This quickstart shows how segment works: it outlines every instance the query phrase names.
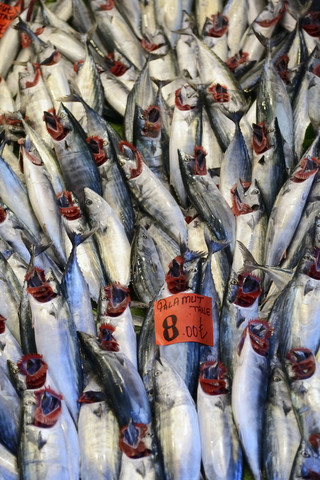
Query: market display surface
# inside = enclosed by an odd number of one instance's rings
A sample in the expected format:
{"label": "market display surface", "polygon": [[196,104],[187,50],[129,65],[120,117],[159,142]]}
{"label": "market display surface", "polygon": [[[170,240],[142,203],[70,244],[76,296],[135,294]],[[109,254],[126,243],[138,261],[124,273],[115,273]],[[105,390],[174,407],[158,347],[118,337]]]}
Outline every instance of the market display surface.
{"label": "market display surface", "polygon": [[0,479],[221,480],[273,480],[320,479],[320,380],[319,376],[320,316],[320,9],[317,1],[215,0],[68,0],[0,3]]}

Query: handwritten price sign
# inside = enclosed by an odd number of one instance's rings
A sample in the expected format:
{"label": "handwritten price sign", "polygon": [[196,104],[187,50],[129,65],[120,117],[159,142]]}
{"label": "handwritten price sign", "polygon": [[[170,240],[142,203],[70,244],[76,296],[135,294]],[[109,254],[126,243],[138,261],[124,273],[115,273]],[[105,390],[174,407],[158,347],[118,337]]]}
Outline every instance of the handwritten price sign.
{"label": "handwritten price sign", "polygon": [[8,27],[11,23],[17,16],[19,12],[20,8],[12,6],[2,3],[0,3],[0,38],[2,37]]}
{"label": "handwritten price sign", "polygon": [[213,346],[212,300],[210,297],[189,293],[181,293],[156,301],[154,305],[155,333],[156,344],[165,345],[184,342],[196,342],[207,345]]}

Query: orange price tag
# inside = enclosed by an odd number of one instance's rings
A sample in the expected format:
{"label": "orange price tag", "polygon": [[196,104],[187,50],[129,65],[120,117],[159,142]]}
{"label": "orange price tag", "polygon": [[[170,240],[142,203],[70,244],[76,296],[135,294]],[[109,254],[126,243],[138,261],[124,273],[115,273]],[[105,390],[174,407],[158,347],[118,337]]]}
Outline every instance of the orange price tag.
{"label": "orange price tag", "polygon": [[167,345],[175,343],[190,342],[196,342],[207,345],[213,346],[212,298],[192,293],[179,293],[154,302],[155,337],[157,345]]}
{"label": "orange price tag", "polygon": [[0,3],[0,38],[3,36],[6,30],[11,23],[17,16],[19,12],[20,9],[18,7],[12,6],[2,3]]}

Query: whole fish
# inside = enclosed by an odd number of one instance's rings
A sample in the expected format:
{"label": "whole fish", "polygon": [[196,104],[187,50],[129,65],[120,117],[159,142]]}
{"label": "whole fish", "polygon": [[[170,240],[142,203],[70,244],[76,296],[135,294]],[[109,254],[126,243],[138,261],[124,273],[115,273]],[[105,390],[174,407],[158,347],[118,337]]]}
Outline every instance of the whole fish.
{"label": "whole fish", "polygon": [[101,183],[97,167],[90,150],[85,140],[85,135],[80,125],[63,104],[61,103],[58,115],[52,112],[44,111],[44,118],[46,127],[51,137],[64,177],[67,189],[73,191],[79,200],[82,207],[84,206],[84,187],[90,188],[101,195]]}
{"label": "whole fish", "polygon": [[50,374],[53,378],[56,386],[63,394],[67,406],[75,422],[77,421],[79,410],[79,406],[77,400],[82,388],[82,383],[79,348],[77,342],[75,325],[73,321],[66,301],[60,293],[56,293],[56,285],[52,282],[48,283],[43,271],[32,267],[27,276],[27,290],[29,297],[32,314],[32,320],[34,328],[37,351],[42,354],[44,359],[49,366],[50,370]]}
{"label": "whole fish", "polygon": [[117,283],[106,285],[101,291],[98,305],[97,318],[97,332],[101,343],[109,340],[110,334],[118,344],[117,351],[122,351],[137,369],[137,340],[132,317],[130,306],[131,299],[129,289]]}
{"label": "whole fish", "polygon": [[81,460],[80,467],[80,475],[82,479],[87,480],[94,475],[96,479],[112,480],[119,477],[121,461],[121,452],[119,446],[119,425],[105,395],[93,377],[91,376],[89,382],[78,400],[81,405],[79,416],[78,425],[79,447]]}
{"label": "whole fish", "polygon": [[125,174],[130,189],[137,203],[159,223],[163,229],[167,231],[178,243],[182,243],[186,241],[186,229],[185,222],[182,211],[172,195],[168,191],[144,162],[141,154],[133,145],[125,141],[121,141],[119,145],[119,150],[118,159],[121,167]]}
{"label": "whole fish", "polygon": [[[243,471],[242,453],[237,430],[235,426],[232,413],[230,387],[226,369],[224,365],[215,361],[209,361],[202,364],[200,371],[197,393],[197,410],[198,414],[201,439],[202,453],[202,461],[205,473],[207,479],[219,479],[241,480]],[[214,421],[215,428],[210,427]]]}
{"label": "whole fish", "polygon": [[216,185],[206,167],[206,153],[201,146],[195,146],[193,156],[187,154],[178,150],[180,168],[186,191],[190,200],[197,210],[199,214],[207,223],[218,241],[229,243],[232,251],[234,247],[235,237],[235,220],[231,209],[223,197],[220,190]]}
{"label": "whole fish", "polygon": [[124,286],[128,286],[130,279],[130,257],[131,247],[122,224],[115,213],[105,200],[98,194],[89,188],[84,189],[85,202],[91,227],[95,230],[94,237],[97,243],[102,265],[107,279],[107,283],[114,282],[118,282]]}
{"label": "whole fish", "polygon": [[22,418],[19,463],[21,470],[21,478],[26,479],[50,478],[73,479],[75,480],[79,478],[79,452],[77,439],[70,430],[70,425],[67,417],[64,412],[65,406],[62,402],[62,396],[50,389],[45,389],[38,391],[26,391],[24,395],[23,404],[23,414]]}
{"label": "whole fish", "polygon": [[239,346],[239,358],[237,366],[235,370],[232,385],[232,407],[234,420],[238,430],[241,444],[250,469],[255,480],[262,478],[263,463],[262,462],[262,444],[264,417],[267,389],[267,382],[269,363],[268,355],[269,339],[271,335],[271,329],[267,322],[256,320],[251,320],[243,333]]}
{"label": "whole fish", "polygon": [[268,394],[266,406],[265,435],[263,442],[264,448],[264,461],[266,474],[268,479],[278,480],[290,477],[295,457],[301,440],[301,436],[292,404],[290,389],[285,372],[278,359],[271,359],[271,365],[269,381]]}

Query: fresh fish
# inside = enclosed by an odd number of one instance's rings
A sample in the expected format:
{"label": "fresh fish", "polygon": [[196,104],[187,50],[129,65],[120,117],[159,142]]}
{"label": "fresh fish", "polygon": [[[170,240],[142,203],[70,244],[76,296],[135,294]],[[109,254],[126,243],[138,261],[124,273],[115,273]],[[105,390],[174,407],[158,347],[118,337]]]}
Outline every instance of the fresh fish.
{"label": "fresh fish", "polygon": [[103,198],[95,192],[89,188],[85,188],[84,191],[86,208],[88,213],[90,225],[95,230],[94,237],[97,243],[102,264],[107,279],[107,283],[112,282],[117,282],[126,287],[129,285],[130,277],[130,259],[131,247],[122,224],[113,210]]}
{"label": "fresh fish", "polygon": [[125,56],[140,70],[141,70],[145,62],[142,48],[138,40],[120,13],[115,4],[112,0],[105,3],[101,0],[95,0],[91,2],[91,6],[96,22],[109,50],[116,48]]}
{"label": "fresh fish", "polygon": [[303,439],[310,440],[313,435],[318,435],[319,431],[319,418],[317,405],[319,405],[319,365],[314,355],[309,349],[295,347],[286,354],[285,364],[290,386],[292,402]]}
{"label": "fresh fish", "polygon": [[291,176],[285,183],[279,192],[273,206],[269,219],[265,243],[265,264],[272,266],[278,266],[283,258],[296,229],[298,224],[309,193],[318,170],[318,160],[306,156],[300,163]]}
{"label": "fresh fish", "polygon": [[266,407],[265,428],[265,434],[263,442],[264,448],[264,462],[266,475],[268,479],[277,480],[290,478],[290,473],[292,469],[295,457],[301,440],[301,436],[294,410],[292,404],[290,389],[285,372],[278,359],[271,360],[271,366]]}
{"label": "fresh fish", "polygon": [[148,305],[150,304],[158,293],[164,282],[165,278],[165,273],[160,261],[159,255],[152,237],[144,226],[141,223],[136,230],[132,245],[131,254],[131,259],[132,281],[135,292],[140,300]]}
{"label": "fresh fish", "polygon": [[40,227],[30,204],[26,189],[12,169],[4,160],[0,155],[0,171],[2,180],[0,183],[0,195],[2,202],[6,204],[10,210],[11,210],[16,214],[18,218],[22,220],[36,237],[40,239]]}
{"label": "fresh fish", "polygon": [[93,474],[96,479],[112,480],[119,477],[121,461],[121,452],[119,446],[119,426],[114,413],[110,407],[105,394],[101,390],[94,378],[90,378],[89,382],[78,400],[81,405],[78,423],[78,431],[80,455],[81,460],[80,467],[80,475],[83,480],[89,480]]}
{"label": "fresh fish", "polygon": [[119,145],[119,151],[118,158],[120,165],[124,172],[130,189],[136,202],[160,224],[178,243],[182,243],[186,241],[186,230],[185,221],[181,209],[173,197],[144,162],[141,154],[133,145],[125,141],[121,141]]}
{"label": "fresh fish", "polygon": [[17,455],[19,442],[20,411],[20,400],[4,369],[1,364],[0,371],[0,422],[1,426],[0,435],[0,444],[4,446],[12,455]]}
{"label": "fresh fish", "polygon": [[220,358],[228,370],[230,377],[233,377],[238,360],[237,349],[242,333],[246,329],[248,322],[258,317],[259,313],[259,308],[258,306],[261,293],[260,279],[251,274],[237,275],[232,271],[230,277],[220,318]]}
{"label": "fresh fish", "polygon": [[252,137],[253,151],[252,181],[256,181],[261,193],[268,216],[269,216],[276,198],[280,190],[287,178],[287,173],[283,148],[283,142],[279,128],[277,119],[276,118],[268,130],[265,122],[253,124],[253,139]]}
{"label": "fresh fish", "polygon": [[223,197],[214,180],[211,176],[206,167],[206,153],[201,146],[195,146],[193,156],[187,154],[178,150],[180,168],[186,191],[190,200],[197,210],[199,214],[207,223],[216,239],[221,242],[229,243],[232,251],[234,247],[235,237],[235,220],[231,209]]}
{"label": "fresh fish", "polygon": [[50,136],[46,128],[46,125],[43,121],[43,112],[53,110],[53,104],[42,75],[41,69],[39,64],[31,64],[25,74],[21,74],[19,83],[20,87],[21,107],[29,121],[31,125],[44,140],[50,145],[52,144]]}
{"label": "fresh fish", "polygon": [[63,266],[66,262],[65,241],[66,232],[61,221],[61,217],[57,203],[55,193],[51,184],[44,166],[37,152],[33,150],[30,141],[26,140],[25,144],[21,149],[21,156],[29,199],[34,212],[43,231],[48,238],[53,242],[53,246],[59,263]]}
{"label": "fresh fish", "polygon": [[90,293],[77,259],[77,247],[87,239],[87,235],[80,236],[79,234],[75,234],[73,238],[73,247],[67,263],[61,283],[61,288],[68,305],[75,325],[77,330],[86,332],[92,335],[96,333],[95,321],[92,309]]}
{"label": "fresh fish", "polygon": [[291,103],[284,83],[274,66],[269,47],[267,54],[257,93],[257,110],[256,114],[257,124],[265,121],[268,129],[272,122],[277,118],[281,134],[285,141],[284,145],[285,159],[288,172],[291,173],[296,163],[294,153],[293,122],[293,117]]}
{"label": "fresh fish", "polygon": [[51,137],[64,177],[67,189],[73,191],[79,200],[81,206],[84,207],[84,193],[83,189],[86,187],[90,188],[101,195],[101,183],[97,167],[90,150],[85,140],[85,135],[80,125],[63,104],[61,104],[58,115],[49,111],[44,112],[44,118],[47,129]]}
{"label": "fresh fish", "polygon": [[262,447],[264,416],[267,391],[267,381],[269,365],[268,353],[269,341],[272,331],[267,322],[256,320],[251,320],[243,333],[239,346],[239,358],[237,366],[235,370],[232,385],[232,407],[234,419],[238,431],[241,444],[247,461],[254,479],[261,479],[263,467],[262,458]]}
{"label": "fresh fish", "polygon": [[[202,456],[202,461],[205,474],[207,479],[226,480],[242,480],[243,468],[242,452],[237,431],[234,423],[231,405],[231,390],[226,368],[223,364],[216,361],[207,361],[201,365],[197,395],[197,408],[201,438]],[[215,428],[213,430],[211,424],[215,424]]]}
{"label": "fresh fish", "polygon": [[182,207],[186,208],[188,204],[188,200],[179,166],[178,150],[191,155],[195,146],[201,144],[200,132],[199,101],[199,94],[195,86],[187,84],[175,91],[175,106],[170,130],[169,153],[170,183]]}
{"label": "fresh fish", "polygon": [[98,305],[97,318],[97,332],[101,343],[103,346],[105,341],[107,346],[110,338],[114,338],[116,351],[123,352],[137,369],[137,340],[130,307],[131,298],[128,288],[116,283],[104,287],[101,291]]}
{"label": "fresh fish", "polygon": [[267,228],[267,217],[264,206],[262,202],[260,191],[255,182],[251,183],[245,183],[238,181],[231,191],[232,195],[233,210],[236,220],[236,240],[231,269],[237,273],[245,273],[242,269],[243,263],[241,252],[238,241],[240,240],[257,260],[258,264],[262,262],[264,258],[264,240]]}
{"label": "fresh fish", "polygon": [[80,360],[80,355],[76,337],[76,330],[66,301],[60,293],[56,293],[52,286],[52,282],[48,282],[42,269],[33,268],[28,272],[27,279],[27,290],[29,297],[34,328],[37,351],[42,354],[45,361],[49,366],[51,375],[57,387],[62,393],[68,408],[74,421],[77,421],[79,410],[79,406],[77,401],[82,389],[82,384]]}
{"label": "fresh fish", "polygon": [[44,389],[39,391],[26,391],[24,395],[19,458],[19,464],[21,471],[21,478],[26,479],[55,478],[75,480],[79,478],[79,451],[77,438],[74,434],[75,430],[75,426],[68,419],[68,412],[63,411],[66,407],[62,401],[62,396],[50,389]]}
{"label": "fresh fish", "polygon": [[154,383],[154,405],[156,430],[162,452],[164,467],[164,474],[163,478],[167,479],[186,478],[198,479],[200,474],[201,453],[199,423],[194,402],[184,382],[174,368],[164,359],[164,358],[155,361],[153,373]]}

